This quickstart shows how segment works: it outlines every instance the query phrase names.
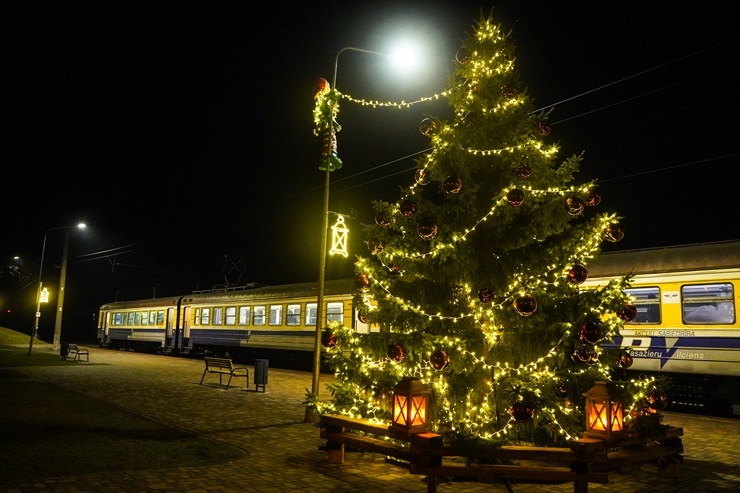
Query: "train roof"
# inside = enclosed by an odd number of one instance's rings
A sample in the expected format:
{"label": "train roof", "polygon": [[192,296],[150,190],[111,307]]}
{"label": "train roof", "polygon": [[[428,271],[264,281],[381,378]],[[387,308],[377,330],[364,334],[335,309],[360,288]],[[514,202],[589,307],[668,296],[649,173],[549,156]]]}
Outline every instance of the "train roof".
{"label": "train roof", "polygon": [[[309,297],[318,297],[318,282],[262,286],[245,290],[223,289],[195,292],[191,295],[187,295],[183,297],[188,302],[194,300],[202,301],[211,299],[216,300],[225,298],[230,299],[238,298],[268,300],[275,299]],[[342,279],[338,280],[326,280],[324,286],[324,296],[345,295],[353,293],[355,282],[351,279]]]}
{"label": "train roof", "polygon": [[740,268],[740,240],[727,241],[633,250],[618,251],[598,254],[588,265],[589,277],[617,277],[629,274],[646,274]]}

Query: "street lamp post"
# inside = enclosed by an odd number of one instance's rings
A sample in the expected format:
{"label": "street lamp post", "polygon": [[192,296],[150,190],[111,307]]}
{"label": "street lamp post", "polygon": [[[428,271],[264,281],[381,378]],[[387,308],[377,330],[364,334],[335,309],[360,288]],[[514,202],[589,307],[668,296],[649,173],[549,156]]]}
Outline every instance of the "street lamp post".
{"label": "street lamp post", "polygon": [[[332,168],[330,161],[332,157],[330,151],[326,155],[323,210],[321,247],[319,269],[318,292],[316,314],[316,327],[314,345],[312,381],[312,392],[314,396],[319,396],[320,380],[321,337],[324,321],[324,310],[323,306],[325,282],[326,261],[328,240],[329,218],[330,175]],[[337,70],[340,55],[346,51],[354,51],[382,56],[389,56],[383,53],[352,47],[345,47],[339,50],[335,58],[331,91],[336,91]],[[329,114],[328,129],[328,135],[331,136],[334,130],[333,111],[336,104],[336,98],[332,98]],[[305,422],[313,422],[316,418],[310,408],[306,408]]]}
{"label": "street lamp post", "polygon": [[[37,294],[37,300],[34,325],[30,335],[28,354],[29,357],[32,354],[33,342],[38,333],[39,324],[41,313],[40,311],[42,299],[42,284],[43,264],[48,233],[54,230],[69,230],[76,228],[83,229],[87,226],[83,223],[74,226],[53,227],[46,230],[44,237],[42,248],[39,272]],[[62,272],[60,280],[60,291],[58,301],[58,311],[61,312],[63,300],[63,292],[66,275],[66,266],[68,247],[69,235],[69,231],[66,232],[62,266]],[[54,344],[54,348],[58,349],[58,337],[55,326]],[[59,331],[61,328],[61,315],[58,319],[59,327]]]}

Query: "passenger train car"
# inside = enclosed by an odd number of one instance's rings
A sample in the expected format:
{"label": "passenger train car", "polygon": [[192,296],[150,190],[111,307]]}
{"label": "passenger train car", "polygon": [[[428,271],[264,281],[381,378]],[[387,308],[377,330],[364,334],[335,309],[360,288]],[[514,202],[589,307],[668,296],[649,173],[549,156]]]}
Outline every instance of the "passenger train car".
{"label": "passenger train car", "polygon": [[633,359],[627,373],[631,376],[663,374],[671,377],[672,382],[670,399],[674,406],[690,406],[727,414],[740,415],[740,326],[737,315],[740,280],[740,240],[682,246],[603,253],[588,265],[588,278],[583,287],[594,287],[626,274],[633,275],[629,293],[637,310],[636,319],[626,323],[613,344],[624,348]]}
{"label": "passenger train car", "polygon": [[[113,348],[174,354],[200,355],[205,354],[228,355],[239,361],[250,362],[256,357],[269,357],[279,364],[306,368],[310,368],[316,338],[317,282],[287,285],[258,287],[254,285],[194,292],[190,295],[108,303],[101,306],[98,321],[98,339],[101,346]],[[352,297],[355,289],[353,280],[326,281],[324,293],[324,312],[327,322],[335,321],[361,332],[369,332],[369,326],[361,321],[352,306]]]}
{"label": "passenger train car", "polygon": [[[709,409],[719,406],[740,415],[740,325],[737,320],[738,292],[740,285],[740,240],[693,245],[603,253],[587,264],[588,278],[582,286],[586,289],[605,284],[611,279],[629,274],[633,277],[629,291],[637,311],[637,318],[627,323],[613,343],[629,352],[633,363],[624,376],[660,374],[671,376],[673,383],[670,398],[674,404]],[[256,357],[266,357],[310,369],[315,342],[317,289],[316,282],[281,286],[252,286],[195,292],[189,295],[109,303],[100,308],[98,335],[100,345],[118,349],[148,350],[168,354],[227,354],[240,361],[250,362]],[[371,331],[352,307],[354,279],[326,281],[324,300],[327,322],[337,321],[360,332]]]}

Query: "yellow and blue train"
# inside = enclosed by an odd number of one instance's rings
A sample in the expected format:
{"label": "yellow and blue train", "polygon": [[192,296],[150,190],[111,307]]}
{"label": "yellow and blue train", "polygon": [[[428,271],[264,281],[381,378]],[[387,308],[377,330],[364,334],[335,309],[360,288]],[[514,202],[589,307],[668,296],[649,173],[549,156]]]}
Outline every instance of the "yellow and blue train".
{"label": "yellow and blue train", "polygon": [[[701,408],[719,405],[740,415],[740,325],[737,320],[738,290],[740,286],[740,240],[691,245],[602,253],[587,265],[588,277],[583,288],[595,287],[627,274],[633,276],[629,291],[637,311],[635,319],[627,323],[612,344],[623,348],[631,355],[632,365],[627,372],[637,375],[665,374],[673,377],[672,403]],[[146,350],[169,354],[226,354],[246,363],[256,358],[269,357],[279,364],[310,368],[315,346],[317,290],[316,282],[278,286],[249,286],[197,292],[180,296],[108,303],[101,306],[98,321],[98,338],[101,346],[119,349]],[[362,333],[372,330],[351,303],[356,290],[353,279],[326,281],[323,309],[328,322],[337,321]]]}

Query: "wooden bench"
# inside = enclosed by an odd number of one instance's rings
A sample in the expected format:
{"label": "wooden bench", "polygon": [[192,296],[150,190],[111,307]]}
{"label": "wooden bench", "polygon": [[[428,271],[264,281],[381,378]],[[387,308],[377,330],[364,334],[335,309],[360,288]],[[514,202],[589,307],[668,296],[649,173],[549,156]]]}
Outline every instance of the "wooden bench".
{"label": "wooden bench", "polygon": [[[557,447],[501,446],[496,453],[489,451],[485,459],[494,459],[496,463],[470,464],[467,459],[476,459],[469,451],[455,449],[442,443],[442,436],[432,433],[409,434],[392,430],[386,425],[344,416],[324,414],[321,418],[322,425],[321,438],[325,439],[329,462],[340,464],[344,461],[345,445],[395,458],[407,462],[410,474],[427,475],[427,493],[436,493],[441,477],[452,477],[468,481],[497,480],[506,482],[508,488],[509,480],[526,483],[557,482],[572,482],[574,493],[587,493],[589,483],[608,483],[608,471],[622,466],[658,459],[660,477],[677,477],[677,464],[682,463],[683,448],[680,437],[684,434],[681,428],[669,428],[662,438],[650,443],[624,441],[619,451],[610,451],[610,446],[604,440],[585,438],[574,441],[569,448]],[[396,439],[394,443],[386,438]]]}
{"label": "wooden bench", "polygon": [[248,387],[249,373],[248,368],[244,367],[235,367],[231,359],[227,358],[205,357],[205,368],[200,382],[201,386],[207,373],[215,373],[219,375],[219,384],[223,386],[222,378],[225,374],[229,376],[228,380],[226,384],[226,389],[228,389],[232,378],[235,377],[244,377],[246,380],[246,384]]}
{"label": "wooden bench", "polygon": [[85,360],[89,362],[89,349],[80,348],[77,344],[68,344],[69,352],[67,356],[74,355],[72,361],[81,361],[84,356]]}

